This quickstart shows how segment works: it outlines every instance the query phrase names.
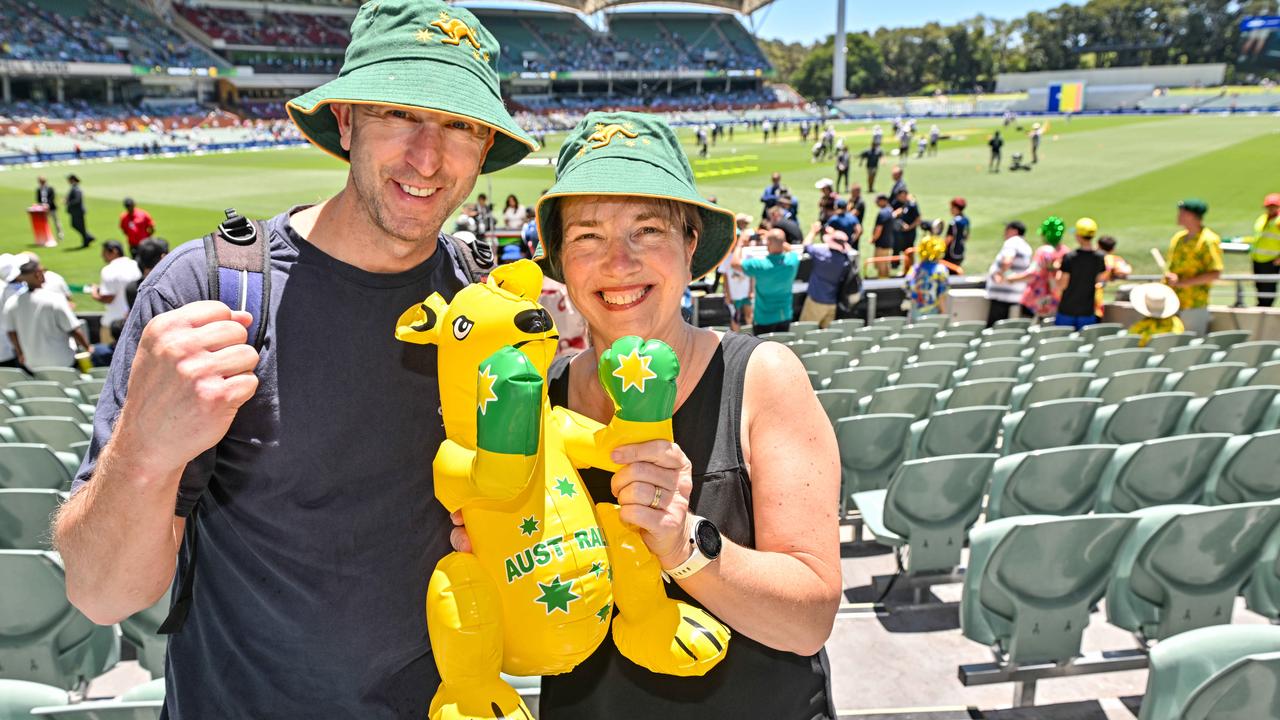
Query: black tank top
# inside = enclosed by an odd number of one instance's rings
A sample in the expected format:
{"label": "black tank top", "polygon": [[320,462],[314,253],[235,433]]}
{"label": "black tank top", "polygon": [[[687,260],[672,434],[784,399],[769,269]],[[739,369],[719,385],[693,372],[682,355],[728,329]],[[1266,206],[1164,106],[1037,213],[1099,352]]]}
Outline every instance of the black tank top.
{"label": "black tank top", "polygon": [[[826,720],[834,718],[825,650],[808,657],[773,649],[735,632],[724,660],[704,676],[682,678],[653,673],[623,658],[608,635],[594,654],[568,674],[543,677],[538,713],[543,720],[653,720],[714,720],[718,718],[767,718],[771,720]],[[696,514],[711,519],[726,538],[749,549],[755,546],[751,485],[742,455],[740,437],[742,396],[748,359],[760,341],[753,336],[726,333],[698,384],[673,417],[674,440],[691,460],[694,476],[689,508]],[[569,363],[563,358],[552,365],[549,375],[549,396],[552,404],[567,407]],[[611,502],[610,473],[588,468],[581,475],[594,501]],[[666,583],[668,596],[702,607],[675,583]]]}

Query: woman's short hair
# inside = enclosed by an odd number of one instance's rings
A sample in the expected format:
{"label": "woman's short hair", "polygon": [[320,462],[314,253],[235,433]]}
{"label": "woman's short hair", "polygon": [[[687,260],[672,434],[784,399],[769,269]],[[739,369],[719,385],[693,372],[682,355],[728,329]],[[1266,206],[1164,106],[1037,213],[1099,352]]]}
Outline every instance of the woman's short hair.
{"label": "woman's short hair", "polygon": [[[703,218],[697,207],[691,204],[666,198],[628,197],[622,198],[635,203],[641,203],[651,206],[657,215],[663,219],[672,227],[679,229],[686,243],[702,235],[703,229]],[[564,204],[568,201],[583,199],[590,200],[590,196],[569,196],[551,204],[548,220],[548,224],[559,229],[559,233],[550,233],[553,239],[549,247],[544,248],[546,262],[563,278],[563,270],[559,254],[559,239],[565,232],[563,210]]]}

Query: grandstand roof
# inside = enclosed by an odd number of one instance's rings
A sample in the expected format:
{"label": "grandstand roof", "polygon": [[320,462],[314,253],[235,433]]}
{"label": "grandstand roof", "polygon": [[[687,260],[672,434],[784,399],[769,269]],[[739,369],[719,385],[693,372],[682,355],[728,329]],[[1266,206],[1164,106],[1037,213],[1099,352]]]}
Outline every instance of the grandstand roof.
{"label": "grandstand roof", "polygon": [[[537,0],[544,3],[559,6],[586,14],[590,14],[624,5],[659,4],[671,4],[671,0],[611,0]],[[749,14],[769,4],[774,0],[675,0],[680,4],[719,9],[744,14]]]}

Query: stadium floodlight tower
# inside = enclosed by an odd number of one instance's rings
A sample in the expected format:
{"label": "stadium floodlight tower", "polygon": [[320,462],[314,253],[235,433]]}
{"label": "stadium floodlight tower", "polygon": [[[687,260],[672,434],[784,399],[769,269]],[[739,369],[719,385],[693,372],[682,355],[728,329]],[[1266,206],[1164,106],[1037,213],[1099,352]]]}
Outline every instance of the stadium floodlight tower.
{"label": "stadium floodlight tower", "polygon": [[837,101],[847,96],[846,61],[846,0],[836,0],[836,14],[833,61],[832,86],[831,95],[833,101]]}

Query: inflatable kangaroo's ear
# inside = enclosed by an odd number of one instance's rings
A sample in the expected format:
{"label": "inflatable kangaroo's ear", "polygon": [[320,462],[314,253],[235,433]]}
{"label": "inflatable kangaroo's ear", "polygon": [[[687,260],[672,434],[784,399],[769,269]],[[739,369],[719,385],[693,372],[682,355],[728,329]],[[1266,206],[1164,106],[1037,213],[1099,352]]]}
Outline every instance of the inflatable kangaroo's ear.
{"label": "inflatable kangaroo's ear", "polygon": [[418,344],[438,344],[439,327],[449,306],[440,294],[434,293],[423,302],[408,309],[398,319],[395,335],[398,340]]}
{"label": "inflatable kangaroo's ear", "polygon": [[512,263],[502,265],[492,271],[489,278],[489,283],[495,286],[536,303],[540,298],[543,280],[543,274],[539,266],[532,261],[523,259]]}

